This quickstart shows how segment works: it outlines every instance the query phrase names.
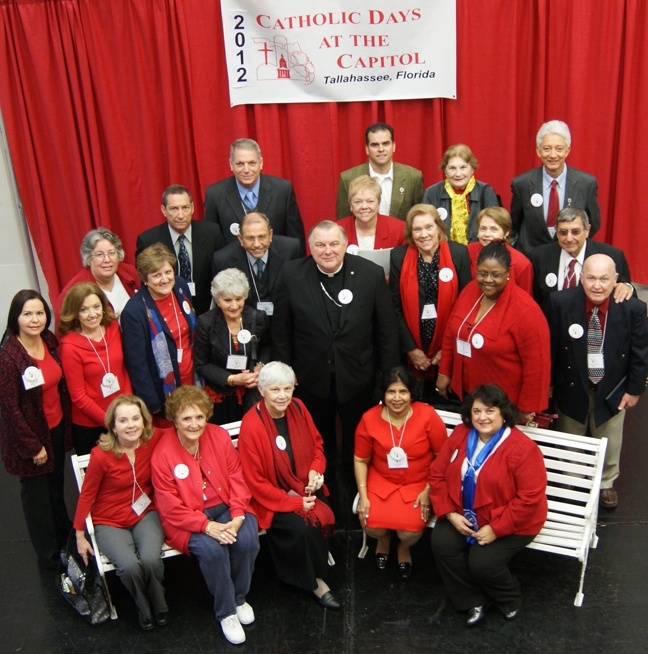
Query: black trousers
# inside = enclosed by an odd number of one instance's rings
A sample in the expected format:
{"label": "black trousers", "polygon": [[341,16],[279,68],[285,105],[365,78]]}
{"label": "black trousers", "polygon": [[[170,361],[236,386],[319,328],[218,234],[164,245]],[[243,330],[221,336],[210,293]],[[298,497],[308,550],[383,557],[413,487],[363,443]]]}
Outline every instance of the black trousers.
{"label": "black trousers", "polygon": [[40,564],[45,567],[55,567],[60,561],[60,550],[65,549],[72,524],[69,518],[64,498],[64,471],[65,465],[64,432],[62,424],[50,431],[55,465],[53,472],[27,477],[20,477],[22,507],[29,535]]}
{"label": "black trousers", "polygon": [[533,540],[535,536],[511,535],[496,539],[493,543],[483,546],[477,544],[471,545],[466,542],[466,537],[461,534],[446,520],[440,520],[432,531],[431,543],[436,562],[447,592],[453,605],[459,610],[465,610],[492,602],[504,613],[520,609],[522,597],[520,582],[509,570],[508,565],[513,556]]}
{"label": "black trousers", "polygon": [[92,448],[96,445],[101,435],[107,431],[104,426],[91,427],[73,424],[72,431],[73,440],[75,452],[78,455],[90,454]]}

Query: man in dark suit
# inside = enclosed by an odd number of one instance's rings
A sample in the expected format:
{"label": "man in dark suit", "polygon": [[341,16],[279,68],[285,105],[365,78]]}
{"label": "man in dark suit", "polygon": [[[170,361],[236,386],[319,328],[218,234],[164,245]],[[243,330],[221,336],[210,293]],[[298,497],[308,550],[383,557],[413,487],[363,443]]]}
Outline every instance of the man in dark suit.
{"label": "man in dark suit", "polygon": [[205,220],[219,224],[228,243],[235,242],[239,232],[241,217],[252,211],[263,213],[268,216],[271,225],[275,234],[293,237],[300,241],[303,255],[305,251],[304,230],[294,191],[290,181],[278,177],[262,174],[263,162],[259,145],[255,140],[245,138],[234,141],[230,147],[229,161],[233,176],[219,181],[207,187],[205,198]]}
{"label": "man in dark suit", "polygon": [[343,465],[347,474],[352,471],[354,433],[361,416],[373,403],[373,393],[379,372],[388,370],[400,364],[396,316],[382,268],[358,256],[346,255],[347,238],[343,229],[333,221],[322,221],[314,226],[309,237],[311,256],[283,264],[277,285],[275,310],[272,325],[274,357],[294,367],[298,382],[297,393],[304,400],[323,438],[327,463],[327,474],[334,474],[336,455],[336,415],[341,420]]}
{"label": "man in dark suit", "polygon": [[648,370],[648,321],[646,304],[635,297],[619,304],[609,300],[617,278],[613,259],[606,255],[594,254],[584,262],[580,285],[550,295],[548,320],[551,331],[553,394],[559,416],[558,427],[560,431],[599,438],[606,437],[608,441],[601,483],[600,504],[609,509],[617,507],[618,499],[613,484],[619,473],[619,465],[625,410],[634,406],[645,389]]}
{"label": "man in dark suit", "polygon": [[511,184],[512,195],[511,206],[511,214],[513,229],[517,236],[516,248],[527,254],[533,247],[551,242],[555,233],[555,219],[561,208],[572,206],[583,208],[589,216],[592,236],[597,232],[601,225],[600,210],[597,198],[597,180],[591,175],[567,166],[565,161],[570,151],[571,135],[568,127],[563,121],[553,120],[542,125],[536,136],[536,151],[543,164],[514,178]]}
{"label": "man in dark suit", "polygon": [[588,239],[591,229],[587,213],[582,209],[571,206],[560,211],[556,220],[556,241],[533,248],[529,254],[534,270],[534,297],[541,306],[545,307],[550,293],[578,285],[584,261],[593,254],[605,254],[613,259],[618,275],[618,280],[612,296],[616,302],[624,301],[636,293],[630,279],[630,273],[627,261],[621,249],[602,243]]}
{"label": "man in dark suit", "polygon": [[227,268],[235,268],[245,273],[248,279],[251,290],[245,304],[264,311],[269,316],[273,316],[276,282],[281,268],[285,262],[298,258],[300,254],[300,243],[296,238],[281,236],[274,236],[268,217],[258,212],[252,212],[242,217],[238,242],[229,244],[214,254],[212,265],[212,276]]}
{"label": "man in dark suit", "polygon": [[219,226],[201,221],[193,220],[194,206],[191,195],[186,187],[179,185],[172,185],[165,190],[162,197],[161,211],[166,219],[165,223],[149,229],[138,235],[136,245],[136,257],[143,249],[158,242],[164,244],[177,258],[175,273],[183,278],[188,283],[196,313],[200,314],[209,310],[211,299],[210,287],[211,281],[211,264],[213,253],[226,244]]}
{"label": "man in dark suit", "polygon": [[349,185],[352,180],[362,175],[369,175],[380,183],[382,191],[379,213],[405,220],[407,213],[412,206],[422,201],[423,193],[423,176],[420,170],[392,161],[396,147],[393,128],[385,123],[375,123],[365,130],[366,152],[369,158],[368,162],[344,171],[340,174],[337,197],[336,212],[338,220],[349,215]]}

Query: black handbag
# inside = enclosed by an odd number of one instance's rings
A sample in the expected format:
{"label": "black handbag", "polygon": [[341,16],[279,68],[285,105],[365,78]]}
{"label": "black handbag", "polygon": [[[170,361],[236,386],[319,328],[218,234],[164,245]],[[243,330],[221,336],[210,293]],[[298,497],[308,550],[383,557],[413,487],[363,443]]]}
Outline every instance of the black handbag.
{"label": "black handbag", "polygon": [[101,624],[110,618],[110,610],[103,581],[98,572],[94,559],[91,557],[87,566],[78,552],[76,545],[76,535],[74,529],[70,534],[65,552],[61,552],[61,564],[57,573],[55,584],[68,603],[91,625]]}

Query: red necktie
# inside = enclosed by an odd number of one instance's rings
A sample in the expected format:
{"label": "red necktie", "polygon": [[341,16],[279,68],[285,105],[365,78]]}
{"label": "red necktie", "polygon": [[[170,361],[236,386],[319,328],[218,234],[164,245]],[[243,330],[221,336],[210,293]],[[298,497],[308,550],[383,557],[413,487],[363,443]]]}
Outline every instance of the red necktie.
{"label": "red necktie", "polygon": [[554,179],[551,183],[551,188],[549,196],[549,202],[547,218],[547,227],[555,227],[556,223],[556,218],[559,212],[559,197],[557,187],[558,182]]}
{"label": "red necktie", "polygon": [[576,286],[576,278],[575,271],[576,259],[572,259],[569,264],[563,285],[563,290],[569,288]]}

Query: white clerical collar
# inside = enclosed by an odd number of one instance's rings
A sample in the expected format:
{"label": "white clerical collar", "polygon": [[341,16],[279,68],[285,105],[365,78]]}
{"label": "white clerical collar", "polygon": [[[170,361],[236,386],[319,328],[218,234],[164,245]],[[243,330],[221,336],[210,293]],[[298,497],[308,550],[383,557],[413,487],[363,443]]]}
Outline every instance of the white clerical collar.
{"label": "white clerical collar", "polygon": [[324,275],[328,277],[333,277],[338,273],[340,272],[344,264],[344,260],[339,268],[335,271],[332,273],[327,272],[323,270],[316,264],[318,271]]}

